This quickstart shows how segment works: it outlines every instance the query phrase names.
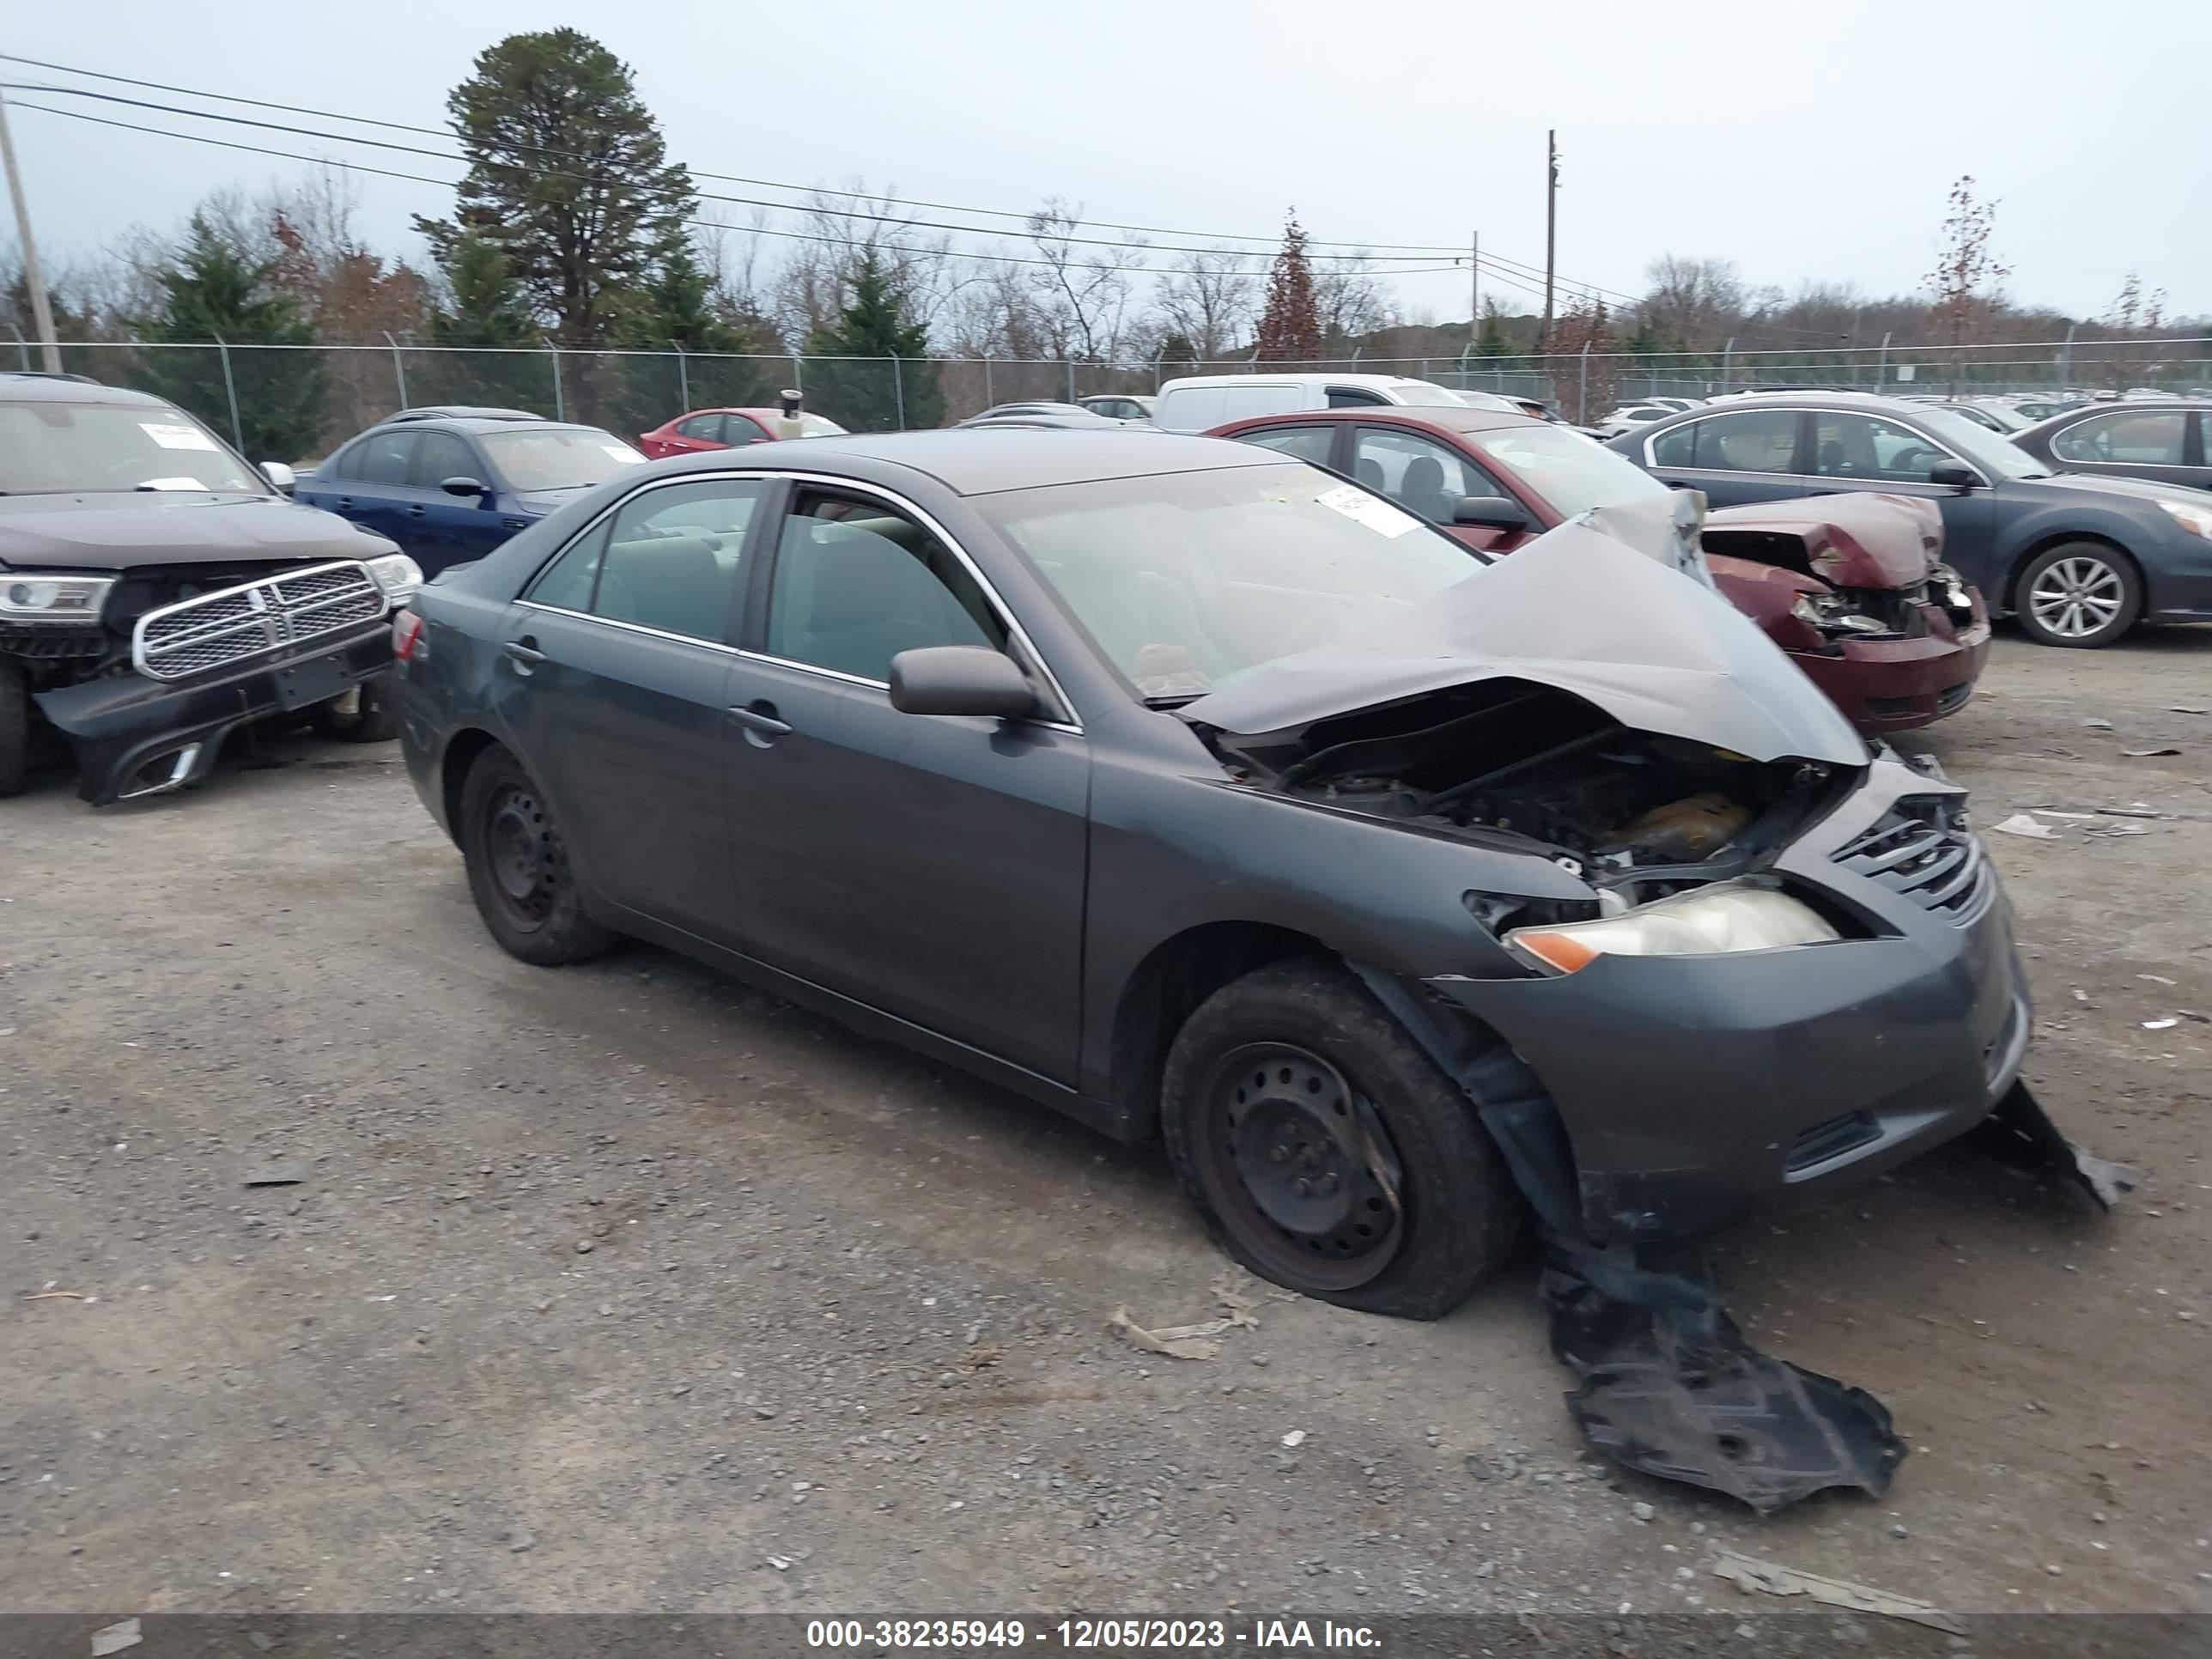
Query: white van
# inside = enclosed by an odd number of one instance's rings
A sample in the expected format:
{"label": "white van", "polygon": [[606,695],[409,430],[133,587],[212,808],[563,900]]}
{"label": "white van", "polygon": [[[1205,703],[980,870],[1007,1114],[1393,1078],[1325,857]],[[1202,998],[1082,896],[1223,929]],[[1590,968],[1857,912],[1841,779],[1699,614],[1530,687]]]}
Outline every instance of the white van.
{"label": "white van", "polygon": [[1467,406],[1454,392],[1426,381],[1391,375],[1352,374],[1255,374],[1180,378],[1166,381],[1159,390],[1152,418],[1156,426],[1170,432],[1200,433],[1231,421],[1310,409],[1382,405]]}

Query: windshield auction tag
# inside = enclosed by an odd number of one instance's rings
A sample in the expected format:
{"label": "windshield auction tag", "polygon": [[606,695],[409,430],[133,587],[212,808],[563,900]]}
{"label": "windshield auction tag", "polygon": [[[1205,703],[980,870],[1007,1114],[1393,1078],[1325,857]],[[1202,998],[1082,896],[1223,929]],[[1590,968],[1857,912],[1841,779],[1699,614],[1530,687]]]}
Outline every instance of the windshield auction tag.
{"label": "windshield auction tag", "polygon": [[141,422],[141,428],[158,445],[165,448],[178,450],[215,451],[218,446],[209,435],[194,427],[184,424]]}
{"label": "windshield auction tag", "polygon": [[646,458],[641,453],[626,447],[615,445],[602,445],[603,451],[615,460],[627,464],[635,464],[642,462]]}
{"label": "windshield auction tag", "polygon": [[1315,498],[1316,501],[1388,538],[1397,538],[1419,527],[1422,520],[1385,501],[1348,483],[1323,491]]}

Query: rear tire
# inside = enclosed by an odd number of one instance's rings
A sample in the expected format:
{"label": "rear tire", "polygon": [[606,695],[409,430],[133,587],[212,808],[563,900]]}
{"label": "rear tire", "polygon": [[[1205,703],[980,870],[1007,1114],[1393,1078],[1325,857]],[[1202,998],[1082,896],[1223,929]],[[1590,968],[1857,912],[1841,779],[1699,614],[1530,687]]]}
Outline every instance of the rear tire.
{"label": "rear tire", "polygon": [[318,706],[313,710],[313,727],[320,736],[343,742],[365,744],[391,741],[398,736],[398,719],[392,696],[397,685],[393,671],[386,669],[364,678],[347,696]]}
{"label": "rear tire", "polygon": [[15,661],[0,659],[0,799],[20,794],[25,787],[28,769],[31,732],[30,705],[27,684],[23,670]]}
{"label": "rear tire", "polygon": [[511,751],[495,744],[478,755],[463,783],[459,836],[472,896],[489,932],[507,952],[533,965],[559,965],[587,958],[609,948],[617,937],[587,916],[553,815],[538,787]]}
{"label": "rear tire", "polygon": [[2023,631],[2042,644],[2070,648],[2097,648],[2114,643],[2136,624],[2144,603],[2143,584],[2132,560],[2106,543],[2074,540],[2047,549],[2024,567],[2015,588],[2015,610]]}
{"label": "rear tire", "polygon": [[1524,1220],[1524,1204],[1502,1157],[1462,1091],[1352,975],[1335,963],[1304,959],[1270,964],[1215,992],[1188,1019],[1170,1048],[1162,1083],[1163,1133],[1173,1166],[1216,1244],[1246,1267],[1273,1282],[1339,1305],[1401,1317],[1433,1320],[1455,1309],[1505,1258]]}

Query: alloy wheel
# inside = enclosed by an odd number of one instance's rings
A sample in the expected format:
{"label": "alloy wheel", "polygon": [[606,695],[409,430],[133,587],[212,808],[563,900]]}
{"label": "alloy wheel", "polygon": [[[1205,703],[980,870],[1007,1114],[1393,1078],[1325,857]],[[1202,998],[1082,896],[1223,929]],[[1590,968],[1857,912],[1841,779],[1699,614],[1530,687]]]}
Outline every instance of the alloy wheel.
{"label": "alloy wheel", "polygon": [[2122,574],[2108,562],[2093,556],[2075,555],[2056,561],[2036,575],[2028,596],[2028,607],[2038,623],[2052,635],[2068,639],[2087,638],[2106,628],[2119,616],[2127,599]]}

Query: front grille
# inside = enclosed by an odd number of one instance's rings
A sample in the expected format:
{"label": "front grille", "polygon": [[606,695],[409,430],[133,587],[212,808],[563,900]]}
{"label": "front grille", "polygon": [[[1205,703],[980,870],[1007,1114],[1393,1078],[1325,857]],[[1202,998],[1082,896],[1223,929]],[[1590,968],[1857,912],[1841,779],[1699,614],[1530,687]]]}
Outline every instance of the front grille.
{"label": "front grille", "polygon": [[260,657],[280,653],[381,617],[389,607],[386,594],[362,563],[348,561],[304,568],[221,590],[149,611],[139,618],[133,634],[133,661],[140,672],[156,679],[179,680]]}
{"label": "front grille", "polygon": [[1786,1172],[1794,1174],[1822,1164],[1877,1139],[1881,1131],[1872,1117],[1862,1111],[1853,1111],[1816,1125],[1801,1133],[1793,1140],[1786,1161]]}
{"label": "front grille", "polygon": [[1923,908],[1963,924],[1979,914],[1995,878],[1978,840],[1966,825],[1963,811],[1952,797],[1910,797],[1898,800],[1880,822],[1838,849],[1833,860],[1842,866],[1912,899]]}

